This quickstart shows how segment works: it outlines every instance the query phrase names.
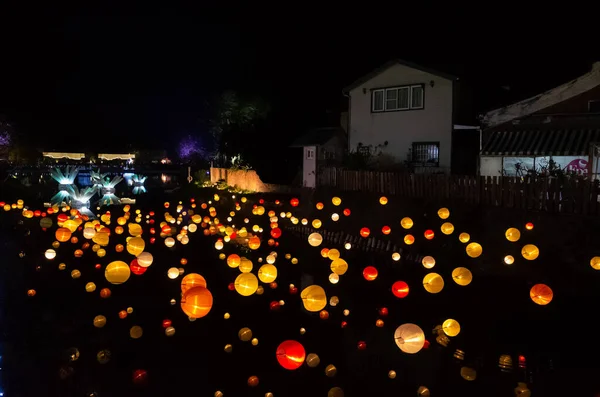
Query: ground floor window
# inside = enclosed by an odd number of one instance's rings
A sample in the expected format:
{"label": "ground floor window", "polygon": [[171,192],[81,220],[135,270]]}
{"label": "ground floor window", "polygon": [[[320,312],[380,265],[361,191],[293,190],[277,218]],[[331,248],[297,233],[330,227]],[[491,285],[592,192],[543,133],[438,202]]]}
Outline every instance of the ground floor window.
{"label": "ground floor window", "polygon": [[419,165],[426,166],[439,166],[439,152],[440,142],[414,142],[412,145],[412,162]]}

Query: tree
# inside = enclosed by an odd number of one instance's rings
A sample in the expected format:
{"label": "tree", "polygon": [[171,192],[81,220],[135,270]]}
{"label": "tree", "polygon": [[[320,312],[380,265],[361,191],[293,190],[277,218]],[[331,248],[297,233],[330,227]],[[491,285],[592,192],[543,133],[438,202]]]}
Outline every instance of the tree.
{"label": "tree", "polygon": [[7,159],[11,148],[14,142],[14,130],[11,124],[5,121],[3,117],[0,117],[0,159]]}
{"label": "tree", "polygon": [[261,125],[266,119],[270,111],[270,107],[263,100],[242,98],[239,94],[233,91],[225,91],[219,98],[213,110],[214,115],[210,123],[210,130],[215,143],[217,157],[224,158],[226,162],[235,157],[237,159],[241,158],[251,162],[257,143],[256,134]]}

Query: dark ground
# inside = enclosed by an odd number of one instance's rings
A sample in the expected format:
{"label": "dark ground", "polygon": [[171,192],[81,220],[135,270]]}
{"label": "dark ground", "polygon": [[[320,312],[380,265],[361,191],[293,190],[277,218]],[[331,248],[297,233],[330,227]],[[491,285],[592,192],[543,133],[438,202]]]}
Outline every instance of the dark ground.
{"label": "dark ground", "polygon": [[[25,219],[16,211],[0,213],[2,328],[2,380],[6,396],[87,396],[94,391],[100,396],[213,396],[218,389],[226,396],[263,396],[270,391],[276,396],[325,396],[332,386],[342,387],[347,396],[414,395],[421,384],[430,388],[432,396],[511,396],[518,380],[528,382],[535,396],[573,395],[594,396],[600,389],[597,379],[596,303],[600,297],[600,273],[589,267],[589,259],[600,252],[598,220],[449,207],[456,232],[449,237],[439,233],[438,203],[397,203],[392,197],[387,207],[380,206],[374,196],[342,194],[343,202],[337,213],[347,206],[354,212],[336,224],[328,218],[333,210],[330,193],[321,196],[327,208],[318,215],[328,230],[345,229],[356,233],[364,225],[380,238],[402,239],[399,220],[406,215],[414,218],[417,243],[404,252],[435,256],[437,263],[433,270],[445,276],[445,288],[439,295],[428,294],[420,284],[427,271],[418,263],[392,261],[389,255],[339,249],[351,267],[336,286],[328,283],[329,264],[315,248],[284,231],[278,250],[278,289],[266,288],[263,296],[242,297],[226,288],[240,271],[228,268],[213,248],[215,238],[195,233],[188,246],[177,245],[175,252],[165,247],[160,238],[148,249],[154,256],[154,263],[142,277],[133,275],[125,285],[111,286],[112,298],[102,300],[97,292],[108,285],[103,270],[95,270],[92,265],[120,259],[130,262],[131,255],[114,253],[114,245],[126,237],[111,238],[109,253],[103,260],[88,252],[80,259],[73,258],[71,244],[63,244],[55,261],[47,262],[42,254],[54,239],[53,232],[42,232],[38,219]],[[165,273],[183,257],[187,258],[186,272],[198,272],[206,278],[215,301],[209,316],[190,323],[178,305],[170,306],[169,299],[179,297],[180,279],[169,280]],[[301,279],[309,276],[326,289],[328,298],[336,294],[340,299],[338,307],[326,307],[331,316],[327,321],[303,310],[298,295],[290,295],[287,286],[292,282],[301,289]],[[278,343],[293,338],[321,357],[318,368],[302,367],[294,372],[280,368],[274,355]],[[392,335],[397,326],[410,321],[421,326],[432,346],[414,355],[403,354],[396,346]],[[459,320],[462,330],[446,349],[436,343],[430,331],[448,317]],[[551,285],[555,299],[545,308],[532,303],[528,291],[536,282]],[[527,357],[527,371],[499,372],[498,357],[503,354],[520,355]],[[456,235],[464,230],[484,246],[484,253],[478,260],[467,257]],[[139,199],[141,210],[155,210],[157,224],[163,219],[165,195],[152,193]],[[81,353],[68,380],[59,379],[59,369],[65,366],[65,350],[76,346]],[[473,270],[473,284],[461,288],[451,280],[451,271],[461,265]],[[525,243],[536,243],[542,252],[537,261],[527,262],[518,254]],[[405,280],[411,288],[408,298],[396,299],[389,290],[395,280]],[[236,334],[241,327],[250,327],[261,343],[256,347],[240,342]],[[211,198],[211,190],[183,190],[174,199]],[[504,239],[504,231],[511,226],[522,229],[521,242],[514,244]],[[140,368],[149,371],[146,386],[133,385],[131,372]],[[477,368],[478,376],[475,382],[464,381],[459,374],[461,365]],[[380,276],[372,283],[361,278],[364,266],[376,265]],[[375,328],[378,307],[390,309],[383,328]],[[110,349],[112,360],[103,366],[95,360],[98,350]],[[160,322],[171,318],[177,335],[166,338]],[[133,341],[127,332],[132,325],[142,325],[145,336]],[[93,328],[92,319],[100,313],[109,319],[104,329]],[[334,379],[324,376],[324,367],[335,363],[339,373]],[[458,364],[452,356],[457,347],[466,352],[465,364]],[[279,312],[269,311],[269,302],[284,299],[286,303]],[[245,383],[250,375],[260,376],[260,385],[252,390]],[[116,314],[131,305],[135,312],[121,321]],[[507,253],[516,257],[516,263],[509,268],[501,263]],[[98,284],[96,293],[86,293],[83,286],[91,280]],[[428,227],[437,232],[432,242],[421,237]],[[266,256],[272,249],[265,244],[251,257]],[[321,193],[317,193],[310,204],[304,199],[300,208],[313,208]],[[301,261],[294,266],[282,256],[288,252]],[[390,237],[378,232],[385,223],[393,227]],[[230,210],[232,200],[223,198],[218,208]],[[73,281],[69,272],[77,267],[83,276]],[[526,233],[523,224],[534,221],[535,229]],[[392,368],[399,374],[395,380],[388,379],[387,374]],[[222,352],[226,343],[233,344],[233,354]],[[357,341],[366,341],[367,350],[358,351]],[[33,299],[25,294],[31,287],[38,291]],[[56,269],[61,260],[68,264],[66,271]],[[0,200],[12,194],[0,189]],[[247,216],[254,195],[244,207]],[[342,320],[349,321],[346,330],[339,327]],[[346,308],[351,310],[349,318],[341,314]],[[224,312],[231,312],[231,319],[223,320]],[[275,197],[267,196],[269,210]],[[257,219],[267,229],[267,218]],[[302,326],[308,331],[302,337],[298,331]],[[225,254],[236,252],[226,244]],[[22,250],[27,254],[22,260],[17,254]],[[286,198],[284,210],[292,210]],[[122,211],[114,207],[113,218]]]}

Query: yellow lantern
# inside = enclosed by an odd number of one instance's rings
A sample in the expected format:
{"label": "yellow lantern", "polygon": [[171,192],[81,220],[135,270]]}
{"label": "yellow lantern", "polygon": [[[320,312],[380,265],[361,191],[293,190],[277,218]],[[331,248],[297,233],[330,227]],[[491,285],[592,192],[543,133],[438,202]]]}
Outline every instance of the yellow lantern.
{"label": "yellow lantern", "polygon": [[231,254],[227,259],[227,265],[231,268],[236,268],[240,265],[241,261],[241,259],[239,255],[235,254]]}
{"label": "yellow lantern", "polygon": [[306,310],[312,312],[317,312],[322,310],[326,307],[327,303],[327,299],[325,291],[323,288],[317,285],[311,285],[303,290],[301,293],[301,297]]}
{"label": "yellow lantern", "polygon": [[247,342],[251,340],[253,334],[250,328],[246,327],[242,328],[241,328],[238,333],[238,338],[242,341]]}
{"label": "yellow lantern", "polygon": [[466,286],[470,284],[472,280],[472,274],[470,270],[464,267],[458,267],[454,269],[452,273],[452,277],[455,283],[461,286]]}
{"label": "yellow lantern", "polygon": [[132,255],[136,256],[136,257],[141,254],[144,250],[145,246],[145,241],[140,237],[133,237],[127,241],[127,245],[126,247],[128,252]]}
{"label": "yellow lantern", "polygon": [[131,273],[129,266],[125,262],[121,261],[113,261],[106,267],[105,272],[105,278],[112,284],[116,285],[121,284],[125,282],[129,279]]}
{"label": "yellow lantern", "polygon": [[241,273],[235,280],[234,285],[236,290],[240,295],[245,296],[250,296],[256,292],[258,288],[258,279],[254,274],[250,273]]}
{"label": "yellow lantern", "polygon": [[308,238],[308,241],[311,246],[316,247],[322,244],[323,239],[321,234],[316,232],[312,233],[311,233]]}
{"label": "yellow lantern", "polygon": [[404,217],[401,221],[401,225],[404,229],[408,229],[412,228],[414,224],[412,219],[408,217]]}
{"label": "yellow lantern", "polygon": [[477,374],[475,369],[468,367],[462,367],[460,371],[460,374],[462,378],[468,381],[473,381],[477,378],[476,377]]}
{"label": "yellow lantern", "polygon": [[340,198],[336,196],[337,197],[333,197],[332,200],[333,205],[338,206],[340,205],[342,201],[341,198]]}
{"label": "yellow lantern", "polygon": [[539,255],[539,251],[538,247],[532,244],[527,244],[522,248],[521,253],[523,257],[527,260],[533,260],[537,259]]}
{"label": "yellow lantern", "polygon": [[109,233],[105,231],[99,231],[95,233],[96,234],[92,237],[92,241],[97,244],[101,246],[107,246],[109,243]]}
{"label": "yellow lantern", "polygon": [[433,294],[441,292],[444,286],[444,280],[439,274],[435,273],[429,273],[424,277],[423,281],[423,285],[426,291]]}
{"label": "yellow lantern", "polygon": [[410,323],[406,323],[398,327],[394,333],[394,337],[396,345],[404,352],[410,354],[414,354],[418,352],[423,348],[425,341],[425,336],[423,331],[418,325]]}
{"label": "yellow lantern", "polygon": [[243,256],[240,260],[239,270],[243,273],[247,273],[251,272],[253,268],[253,264],[252,261],[244,257]]}
{"label": "yellow lantern", "polygon": [[331,262],[330,268],[332,272],[338,275],[342,275],[346,273],[348,269],[348,264],[344,259],[340,258],[339,258]]}
{"label": "yellow lantern", "polygon": [[449,209],[445,208],[440,208],[438,211],[438,215],[440,218],[441,219],[446,219],[450,216],[450,212]]}
{"label": "yellow lantern", "polygon": [[205,317],[210,311],[213,305],[213,297],[209,290],[201,286],[196,286],[186,291],[183,295],[181,302],[181,306],[182,310],[188,317],[193,319]]}
{"label": "yellow lantern", "polygon": [[335,376],[337,372],[337,368],[332,364],[328,364],[325,369],[325,373],[327,377],[333,377]]}
{"label": "yellow lantern", "polygon": [[598,256],[594,257],[590,260],[590,265],[593,269],[598,270],[600,270],[600,257]]}
{"label": "yellow lantern", "polygon": [[327,253],[327,258],[333,261],[339,258],[341,254],[340,254],[339,250],[335,249],[330,249]]}
{"label": "yellow lantern", "polygon": [[515,260],[513,256],[512,255],[508,255],[504,257],[504,263],[508,265],[512,265],[513,264]]}
{"label": "yellow lantern", "polygon": [[101,328],[105,326],[107,321],[105,316],[101,315],[98,315],[94,318],[93,323],[96,328]]}
{"label": "yellow lantern", "polygon": [[257,250],[260,247],[261,243],[260,238],[256,236],[252,236],[248,241],[248,247],[253,250]]}
{"label": "yellow lantern", "polygon": [[140,225],[136,223],[129,223],[128,226],[128,230],[130,235],[134,237],[138,237],[143,234],[142,233],[143,231],[141,225]]}
{"label": "yellow lantern", "polygon": [[312,222],[312,224],[313,228],[318,229],[322,226],[322,224],[321,220],[317,219],[314,219]]}
{"label": "yellow lantern", "polygon": [[387,197],[383,196],[381,197],[380,197],[379,201],[381,205],[385,205],[389,202],[388,201]]}
{"label": "yellow lantern", "polygon": [[517,242],[520,238],[520,232],[518,229],[514,228],[510,228],[506,230],[505,235],[506,239],[511,242]]}
{"label": "yellow lantern", "polygon": [[443,234],[448,235],[452,234],[454,231],[454,226],[452,223],[448,222],[442,224],[440,229]]}
{"label": "yellow lantern", "polygon": [[436,262],[434,258],[431,256],[425,256],[422,260],[422,264],[426,269],[430,269],[434,267]]}
{"label": "yellow lantern", "polygon": [[85,287],[86,292],[94,292],[96,290],[96,286],[95,283],[91,282],[88,282]]}
{"label": "yellow lantern", "polygon": [[318,366],[320,362],[320,359],[318,355],[314,353],[309,353],[306,357],[306,363],[308,367],[313,368],[314,368]]}
{"label": "yellow lantern", "polygon": [[453,337],[457,336],[460,332],[460,325],[456,320],[452,319],[448,319],[443,322],[442,327],[443,332],[448,336]]}
{"label": "yellow lantern", "polygon": [[467,233],[464,232],[459,235],[459,240],[461,243],[465,243],[469,242],[470,238],[470,235]]}
{"label": "yellow lantern", "polygon": [[175,239],[171,238],[173,237],[169,237],[165,239],[164,243],[168,248],[172,248],[175,244]]}
{"label": "yellow lantern", "polygon": [[264,283],[270,283],[276,280],[277,276],[277,269],[274,265],[270,264],[266,264],[262,266],[261,266],[258,271],[258,278]]}
{"label": "yellow lantern", "polygon": [[482,246],[478,243],[474,242],[467,244],[466,251],[468,256],[472,258],[476,258],[480,256],[482,253]]}

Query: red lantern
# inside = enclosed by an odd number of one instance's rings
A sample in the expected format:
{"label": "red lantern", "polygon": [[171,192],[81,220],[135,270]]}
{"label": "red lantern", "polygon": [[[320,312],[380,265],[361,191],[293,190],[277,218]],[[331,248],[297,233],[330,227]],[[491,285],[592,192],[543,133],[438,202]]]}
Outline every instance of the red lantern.
{"label": "red lantern", "polygon": [[424,345],[423,347],[424,349],[428,349],[430,345],[430,342],[427,340],[424,341]]}
{"label": "red lantern", "polygon": [[101,270],[101,265],[99,264],[95,264],[95,269],[99,270],[100,268]]}
{"label": "red lantern", "polygon": [[142,384],[146,382],[147,380],[147,371],[143,369],[138,369],[133,372],[133,382],[136,384]]}
{"label": "red lantern", "polygon": [[385,307],[383,307],[378,310],[378,311],[381,316],[387,316],[389,313],[387,308]]}
{"label": "red lantern", "polygon": [[259,378],[256,376],[252,376],[250,377],[249,377],[247,382],[250,387],[254,387],[258,386],[259,382]]}
{"label": "red lantern", "polygon": [[294,370],[299,368],[303,364],[306,355],[304,347],[299,342],[292,340],[288,340],[281,343],[278,347],[276,351],[276,356],[279,363],[283,368],[290,370]]}
{"label": "red lantern", "polygon": [[281,307],[280,303],[277,301],[272,301],[270,304],[270,310],[273,311],[278,311]]}
{"label": "red lantern", "polygon": [[525,226],[527,230],[532,230],[534,228],[534,224],[530,222],[528,222]]}
{"label": "red lantern", "polygon": [[234,283],[230,283],[228,286],[228,288],[230,291],[234,291],[235,289],[235,285]]}
{"label": "red lantern", "polygon": [[364,350],[368,347],[367,346],[366,342],[362,341],[359,341],[358,344],[358,349],[360,350]]}
{"label": "red lantern", "polygon": [[351,210],[347,208],[343,210],[343,214],[346,216],[350,216],[351,214]]}
{"label": "red lantern", "polygon": [[298,292],[298,288],[294,286],[290,286],[289,289],[289,293],[293,295],[297,294]]}
{"label": "red lantern", "polygon": [[320,318],[323,320],[327,320],[329,318],[329,314],[328,311],[324,310],[322,310],[319,314]]}
{"label": "red lantern", "polygon": [[409,287],[407,283],[403,281],[396,281],[392,286],[392,293],[398,298],[404,298],[408,295],[409,291]]}
{"label": "red lantern", "polygon": [[275,200],[275,204],[278,205],[280,204],[280,201],[279,200]]}
{"label": "red lantern", "polygon": [[167,328],[171,326],[172,325],[172,321],[168,319],[164,319],[162,322],[162,327],[166,329]]}
{"label": "red lantern", "polygon": [[144,274],[147,270],[148,269],[139,265],[137,259],[133,259],[130,265],[131,272],[134,274],[139,276],[140,275]]}
{"label": "red lantern", "polygon": [[391,228],[388,226],[384,226],[382,229],[382,233],[385,235],[389,235],[391,232]]}
{"label": "red lantern", "polygon": [[260,198],[262,199],[259,199],[259,204],[264,204],[264,199]]}
{"label": "red lantern", "polygon": [[291,206],[293,207],[297,207],[299,204],[299,199],[295,198],[292,198],[290,201]]}
{"label": "red lantern", "polygon": [[370,235],[370,230],[368,228],[364,227],[360,229],[360,233],[361,237],[366,238]]}
{"label": "red lantern", "polygon": [[149,214],[152,218],[155,214],[152,210]]}
{"label": "red lantern", "polygon": [[425,239],[426,238],[428,240],[432,240],[434,237],[434,231],[430,229],[429,229],[424,232]]}
{"label": "red lantern", "polygon": [[368,281],[373,281],[377,278],[378,274],[378,273],[377,269],[373,266],[367,266],[363,271],[363,277]]}
{"label": "red lantern", "polygon": [[272,289],[276,289],[278,286],[277,282],[271,282],[269,285],[270,288]]}
{"label": "red lantern", "polygon": [[346,328],[348,323],[346,321],[342,321],[341,326],[341,328]]}
{"label": "red lantern", "polygon": [[272,237],[276,239],[280,237],[282,233],[281,229],[277,227],[273,229],[272,229],[270,234],[271,234]]}

